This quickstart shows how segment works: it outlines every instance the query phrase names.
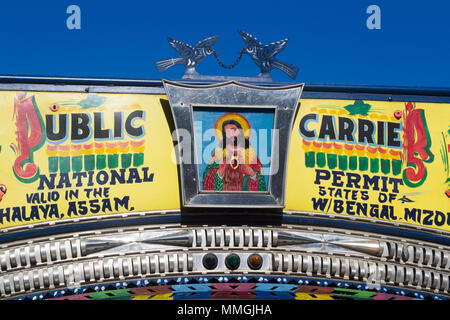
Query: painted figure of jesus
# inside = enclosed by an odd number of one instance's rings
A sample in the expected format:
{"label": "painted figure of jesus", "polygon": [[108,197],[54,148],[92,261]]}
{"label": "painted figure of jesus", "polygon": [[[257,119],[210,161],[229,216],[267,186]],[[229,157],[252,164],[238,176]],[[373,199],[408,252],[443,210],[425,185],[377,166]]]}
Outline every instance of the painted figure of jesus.
{"label": "painted figure of jesus", "polygon": [[203,173],[203,190],[216,191],[267,191],[262,166],[254,150],[250,145],[249,141],[250,131],[250,126],[246,118],[239,114],[235,113],[228,113],[219,118],[215,123],[216,135],[219,142],[219,146],[215,151],[213,156]]}

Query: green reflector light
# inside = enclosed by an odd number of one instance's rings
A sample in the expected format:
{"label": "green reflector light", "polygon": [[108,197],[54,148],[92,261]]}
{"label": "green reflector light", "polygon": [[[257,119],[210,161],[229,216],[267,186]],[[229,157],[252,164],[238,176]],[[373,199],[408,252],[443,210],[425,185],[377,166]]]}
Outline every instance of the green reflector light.
{"label": "green reflector light", "polygon": [[240,265],[240,259],[238,255],[236,254],[231,254],[227,256],[225,260],[225,263],[228,269],[232,270],[236,270]]}

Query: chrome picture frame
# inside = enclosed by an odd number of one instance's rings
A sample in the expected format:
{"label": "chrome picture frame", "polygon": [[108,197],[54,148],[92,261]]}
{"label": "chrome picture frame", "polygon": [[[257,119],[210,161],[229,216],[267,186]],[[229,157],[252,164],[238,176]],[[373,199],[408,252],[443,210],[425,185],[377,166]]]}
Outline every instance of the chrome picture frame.
{"label": "chrome picture frame", "polygon": [[[190,208],[208,207],[215,208],[285,208],[285,187],[289,147],[292,128],[304,84],[298,84],[281,87],[266,87],[250,85],[234,81],[230,81],[211,85],[194,85],[171,81],[163,80],[164,89],[168,98],[175,125],[178,152],[177,154],[179,166],[182,193],[181,200],[183,207]],[[274,108],[274,128],[278,133],[278,139],[272,140],[271,151],[275,150],[273,145],[277,143],[278,154],[271,153],[270,168],[275,167],[279,169],[274,173],[270,172],[268,181],[267,192],[232,191],[202,192],[200,187],[198,167],[196,159],[196,146],[194,142],[194,136],[193,109],[197,106],[208,106],[220,109],[229,108],[240,108],[244,107],[248,110],[256,110],[269,107]],[[191,138],[190,143],[185,144],[181,143],[183,139],[181,132],[187,133]],[[187,145],[190,150],[182,150],[182,145]],[[189,160],[184,156],[189,154]]]}

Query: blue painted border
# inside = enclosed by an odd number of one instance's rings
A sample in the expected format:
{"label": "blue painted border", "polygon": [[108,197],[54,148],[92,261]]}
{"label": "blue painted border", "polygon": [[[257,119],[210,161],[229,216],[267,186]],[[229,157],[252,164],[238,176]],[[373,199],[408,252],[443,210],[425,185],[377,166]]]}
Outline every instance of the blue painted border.
{"label": "blue painted border", "polygon": [[[139,226],[157,224],[182,224],[196,225],[209,224],[218,226],[225,223],[216,217],[196,216],[197,222],[201,220],[202,223],[188,223],[182,220],[181,214],[166,214],[163,216],[151,216],[135,218],[124,218],[110,219],[102,221],[80,222],[61,225],[57,225],[40,228],[34,228],[30,230],[14,231],[0,235],[0,244],[9,242],[34,238],[48,237],[54,235],[68,233],[74,233],[98,229]],[[364,222],[347,221],[336,218],[312,217],[293,216],[284,214],[279,221],[283,224],[288,224],[348,229],[359,231],[375,233],[404,238],[409,238],[450,246],[450,237],[429,232],[418,230],[405,229],[397,226],[378,225],[374,223]],[[275,226],[274,221],[269,218],[265,224]],[[236,216],[229,216],[230,220],[235,222],[240,219]],[[264,219],[262,216],[257,225],[264,225]],[[252,225],[252,222],[242,221],[241,224]],[[250,221],[256,221],[257,217],[252,216]]]}
{"label": "blue painted border", "polygon": [[[346,99],[353,100],[360,99],[365,100],[431,102],[438,103],[450,103],[450,87],[413,87],[370,85],[352,85],[332,84],[306,83],[302,95],[303,99],[313,98],[322,99]],[[64,86],[80,86],[79,91],[82,92],[88,90],[87,86],[100,86],[114,88],[113,92],[133,93],[133,88],[138,93],[142,93],[141,88],[149,88],[158,89],[154,93],[164,94],[163,86],[161,79],[140,79],[86,78],[64,77],[28,76],[0,75],[0,90],[33,90],[33,85],[40,85],[35,90],[54,91],[65,91]],[[287,86],[299,83],[297,82],[255,82],[249,81],[248,84],[259,86],[274,87]],[[201,85],[209,85],[219,83],[224,81],[212,81],[194,80],[172,79],[175,81],[186,84]],[[23,89],[18,89],[19,85],[23,85]],[[48,86],[47,90],[44,86]],[[123,89],[127,86],[127,90]]]}
{"label": "blue painted border", "polygon": [[[9,299],[10,300],[23,300],[26,298],[33,300],[42,300],[47,293],[54,298],[63,297],[65,292],[71,291],[75,294],[83,294],[89,289],[99,292],[106,291],[107,287],[112,286],[118,289],[125,289],[130,283],[138,287],[144,287],[148,285],[152,282],[162,286],[174,281],[180,284],[174,286],[196,286],[192,284],[188,284],[189,281],[194,280],[198,282],[197,286],[208,284],[210,279],[216,278],[221,283],[226,283],[233,278],[237,279],[240,283],[249,283],[249,280],[257,279],[256,285],[261,285],[260,292],[265,292],[265,284],[270,284],[270,288],[277,284],[269,281],[275,280],[280,284],[286,284],[293,280],[298,284],[291,286],[306,285],[311,285],[311,282],[315,282],[317,286],[324,287],[335,287],[345,289],[353,285],[358,290],[367,290],[372,288],[365,284],[349,281],[340,281],[327,279],[298,277],[268,276],[253,276],[251,275],[245,276],[237,274],[229,274],[231,275],[211,276],[175,277],[115,282],[83,286],[75,289],[67,289],[67,288],[38,293]],[[449,300],[449,297],[419,291],[415,291],[388,286],[380,286],[373,292],[385,293],[388,291],[394,291],[396,295],[405,296],[411,293],[419,300],[422,300],[430,296],[433,300]],[[286,292],[286,288],[280,288],[280,292]]]}

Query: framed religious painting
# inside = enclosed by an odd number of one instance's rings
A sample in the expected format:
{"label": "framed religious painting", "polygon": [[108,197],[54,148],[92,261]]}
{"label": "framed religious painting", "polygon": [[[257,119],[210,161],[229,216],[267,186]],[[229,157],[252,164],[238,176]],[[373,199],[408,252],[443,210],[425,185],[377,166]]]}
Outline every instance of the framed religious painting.
{"label": "framed religious painting", "polygon": [[176,128],[177,150],[176,156],[179,165],[182,189],[182,204],[186,207],[250,207],[283,208],[285,201],[284,192],[290,134],[302,90],[304,84],[282,87],[258,87],[232,81],[213,85],[201,86],[188,85],[164,80],[164,85],[171,108]]}

